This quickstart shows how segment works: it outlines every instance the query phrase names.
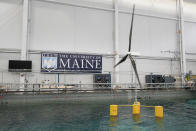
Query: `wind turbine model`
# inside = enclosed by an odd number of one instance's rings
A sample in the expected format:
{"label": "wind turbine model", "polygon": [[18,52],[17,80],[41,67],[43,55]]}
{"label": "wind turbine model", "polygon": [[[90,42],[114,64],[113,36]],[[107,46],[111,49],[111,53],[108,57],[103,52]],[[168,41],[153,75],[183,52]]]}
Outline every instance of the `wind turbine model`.
{"label": "wind turbine model", "polygon": [[132,34],[133,26],[134,15],[135,9],[135,5],[133,5],[133,11],[131,25],[129,37],[129,45],[128,52],[114,67],[114,68],[117,67],[117,66],[125,61],[126,61],[126,60],[128,56],[131,62],[135,73],[140,87],[141,89],[142,87],[139,77],[137,70],[136,64],[134,59],[133,58],[133,53],[130,52],[131,50]]}

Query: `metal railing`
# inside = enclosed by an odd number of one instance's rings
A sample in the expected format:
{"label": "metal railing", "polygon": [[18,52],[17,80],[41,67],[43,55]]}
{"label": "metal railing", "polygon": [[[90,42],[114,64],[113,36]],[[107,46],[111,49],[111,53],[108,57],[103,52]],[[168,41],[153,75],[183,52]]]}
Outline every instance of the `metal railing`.
{"label": "metal railing", "polygon": [[20,84],[18,83],[0,83],[0,91],[3,92],[40,92],[51,91],[49,92],[56,91],[83,91],[102,90],[140,90],[157,89],[183,89],[187,88],[192,89],[196,89],[196,85],[190,85],[180,86],[180,83],[147,83],[143,84],[143,85],[142,89],[141,89],[137,83],[96,83],[78,84],[74,84],[56,83],[51,84],[35,83]]}

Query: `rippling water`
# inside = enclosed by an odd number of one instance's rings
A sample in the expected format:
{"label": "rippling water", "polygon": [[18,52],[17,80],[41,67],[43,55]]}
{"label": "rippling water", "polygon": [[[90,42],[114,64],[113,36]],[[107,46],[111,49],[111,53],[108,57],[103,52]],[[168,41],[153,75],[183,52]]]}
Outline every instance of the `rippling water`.
{"label": "rippling water", "polygon": [[154,110],[151,108],[141,108],[141,116],[132,116],[130,107],[120,107],[118,117],[109,117],[109,105],[114,103],[117,104],[123,104],[132,103],[127,99],[121,99],[121,97],[118,97],[119,101],[107,100],[90,100],[92,101],[84,100],[77,100],[70,102],[66,96],[64,100],[58,98],[54,96],[55,100],[51,101],[28,102],[14,103],[5,102],[0,105],[0,131],[128,131],[192,131],[196,131],[196,97],[192,96],[187,98],[173,99],[163,99],[159,100],[155,99],[141,100],[142,105],[164,105],[164,119],[155,119],[154,114]]}

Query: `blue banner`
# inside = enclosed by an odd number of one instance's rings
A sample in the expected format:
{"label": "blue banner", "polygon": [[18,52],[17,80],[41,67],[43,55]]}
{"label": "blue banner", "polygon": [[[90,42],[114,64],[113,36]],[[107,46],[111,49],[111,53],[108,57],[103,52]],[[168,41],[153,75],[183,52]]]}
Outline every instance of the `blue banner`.
{"label": "blue banner", "polygon": [[100,55],[94,55],[78,54],[74,54],[56,53],[41,53],[41,72],[54,72],[58,73],[59,72],[71,72],[75,73],[79,72],[90,73],[101,73],[102,71],[102,56]]}

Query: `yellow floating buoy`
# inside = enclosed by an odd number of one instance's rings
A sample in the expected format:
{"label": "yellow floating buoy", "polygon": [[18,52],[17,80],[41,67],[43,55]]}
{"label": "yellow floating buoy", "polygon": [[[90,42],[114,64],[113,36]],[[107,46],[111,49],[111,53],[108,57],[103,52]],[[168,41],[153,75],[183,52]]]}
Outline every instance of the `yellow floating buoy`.
{"label": "yellow floating buoy", "polygon": [[140,122],[140,114],[137,114],[132,116],[133,121],[137,123]]}
{"label": "yellow floating buoy", "polygon": [[154,108],[155,110],[155,117],[158,119],[162,119],[163,117],[163,106],[146,106],[139,104],[141,103],[136,101],[133,105],[110,105],[110,114],[111,118],[113,115],[113,117],[118,115],[118,107],[128,107],[132,106],[132,113],[134,118],[133,118],[136,122],[138,118],[139,121],[140,115],[140,107],[145,107]]}
{"label": "yellow floating buoy", "polygon": [[132,114],[135,115],[140,114],[140,102],[134,102],[133,106],[132,107]]}
{"label": "yellow floating buoy", "polygon": [[117,116],[110,116],[110,126],[115,127],[117,126]]}
{"label": "yellow floating buoy", "polygon": [[118,114],[118,105],[110,105],[110,116],[117,116]]}
{"label": "yellow floating buoy", "polygon": [[163,118],[163,106],[155,106],[155,117],[162,118]]}

